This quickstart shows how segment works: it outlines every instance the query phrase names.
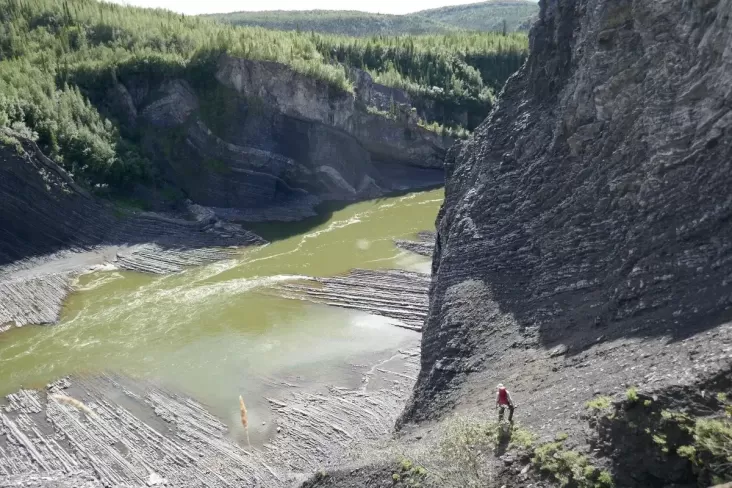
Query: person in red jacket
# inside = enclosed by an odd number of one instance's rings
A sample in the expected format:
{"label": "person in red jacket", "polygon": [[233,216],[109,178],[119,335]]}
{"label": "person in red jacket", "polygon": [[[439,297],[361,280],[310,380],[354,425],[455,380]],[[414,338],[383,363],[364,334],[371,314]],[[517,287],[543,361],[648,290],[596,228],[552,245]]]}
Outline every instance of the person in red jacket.
{"label": "person in red jacket", "polygon": [[499,422],[502,422],[506,406],[509,410],[509,416],[508,418],[509,422],[513,422],[514,404],[510,394],[503,384],[499,384],[497,388],[496,406],[499,410]]}

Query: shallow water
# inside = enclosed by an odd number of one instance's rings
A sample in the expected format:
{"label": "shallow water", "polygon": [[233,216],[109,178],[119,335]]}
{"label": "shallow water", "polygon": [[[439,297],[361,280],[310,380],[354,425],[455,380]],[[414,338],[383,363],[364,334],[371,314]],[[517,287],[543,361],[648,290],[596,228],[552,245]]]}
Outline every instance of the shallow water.
{"label": "shallow water", "polygon": [[432,229],[443,194],[442,189],[353,204],[302,223],[261,225],[253,229],[273,242],[265,247],[245,249],[236,258],[164,277],[117,271],[96,272],[80,278],[63,311],[61,323],[56,326],[28,326],[0,334],[0,396],[24,387],[40,387],[61,375],[112,372],[154,380],[191,394],[228,421],[236,421],[239,395],[243,393],[253,407],[255,416],[266,417],[263,397],[274,383],[271,378],[346,383],[360,382],[360,376],[346,366],[367,355],[387,355],[404,344],[416,344],[420,335],[391,325],[381,318],[361,313],[278,298],[266,294],[268,284],[296,280],[302,276],[332,276],[356,268],[402,268],[429,272],[429,259],[398,250],[391,241],[395,238],[408,238],[420,230]]}

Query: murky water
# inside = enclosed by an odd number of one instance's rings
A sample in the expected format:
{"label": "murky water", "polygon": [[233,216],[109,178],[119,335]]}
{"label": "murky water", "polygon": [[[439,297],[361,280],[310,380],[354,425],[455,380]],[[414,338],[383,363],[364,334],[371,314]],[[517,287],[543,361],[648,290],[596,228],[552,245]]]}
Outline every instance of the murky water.
{"label": "murky water", "polygon": [[321,377],[329,381],[361,381],[345,366],[365,354],[388,354],[401,345],[418,341],[418,334],[398,328],[375,316],[268,296],[265,286],[306,276],[332,276],[356,268],[400,268],[429,271],[429,259],[398,250],[391,240],[432,228],[443,194],[440,190],[354,204],[303,223],[258,226],[254,230],[273,242],[269,246],[244,250],[238,258],[193,269],[177,275],[163,277],[116,271],[98,272],[81,277],[64,310],[61,323],[52,327],[25,327],[0,334],[0,395],[10,393],[21,387],[39,387],[61,375],[112,372],[152,379],[182,390],[207,404],[215,413],[236,419],[236,399],[241,392],[254,399],[254,409],[275,378],[312,379]]}

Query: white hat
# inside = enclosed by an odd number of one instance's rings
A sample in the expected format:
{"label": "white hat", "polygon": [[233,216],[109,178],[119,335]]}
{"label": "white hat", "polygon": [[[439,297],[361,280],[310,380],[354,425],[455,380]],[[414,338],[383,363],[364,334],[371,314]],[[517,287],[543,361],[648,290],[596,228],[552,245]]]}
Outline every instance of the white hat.
{"label": "white hat", "polygon": [[499,383],[497,387],[499,389],[503,389],[504,387],[505,386],[501,383]]}

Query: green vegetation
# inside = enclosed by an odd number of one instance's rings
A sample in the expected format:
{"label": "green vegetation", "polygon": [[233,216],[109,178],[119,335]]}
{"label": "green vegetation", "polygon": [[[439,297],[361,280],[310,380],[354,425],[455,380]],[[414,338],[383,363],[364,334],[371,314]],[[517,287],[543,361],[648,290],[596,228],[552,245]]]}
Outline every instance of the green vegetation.
{"label": "green vegetation", "polygon": [[326,80],[344,89],[350,88],[344,68],[327,63],[312,40],[306,36],[253,29],[239,29],[198,18],[186,17],[162,10],[146,10],[87,0],[0,0],[0,126],[8,126],[19,132],[26,132],[38,141],[39,146],[83,183],[100,188],[108,186],[121,188],[138,181],[151,181],[155,176],[153,166],[138,150],[134,134],[123,134],[120,126],[102,116],[88,98],[103,94],[116,78],[132,74],[148,76],[151,82],[186,73],[201,74],[216,53],[225,52],[246,57],[284,62],[303,72]]}
{"label": "green vegetation", "polygon": [[615,485],[609,472],[600,470],[592,465],[588,459],[578,452],[566,449],[563,444],[563,439],[558,441],[544,444],[535,449],[532,463],[544,474],[556,482],[562,487],[573,486],[580,488],[610,488]]}
{"label": "green vegetation", "polygon": [[[707,472],[710,479],[720,479],[726,481],[732,480],[732,424],[728,419],[704,418],[691,419],[687,417],[683,420],[684,424],[678,424],[691,435],[691,443],[675,446],[675,452],[680,456],[688,458],[701,473]],[[672,417],[675,421],[679,421],[679,417]]]}
{"label": "green vegetation", "polygon": [[[436,122],[454,128],[462,127],[472,129],[487,116],[494,99],[494,94],[525,61],[528,48],[527,38],[524,34],[469,33],[434,36],[405,36],[365,38],[351,38],[332,36],[312,36],[320,52],[334,62],[362,69],[370,73],[377,83],[402,89],[409,93],[418,109],[423,109],[429,106],[444,116]],[[468,118],[467,125],[460,118],[465,112]]]}
{"label": "green vegetation", "polygon": [[333,34],[364,37],[373,36],[389,36],[407,34],[417,35],[426,34],[442,34],[465,30],[502,32],[504,28],[509,32],[528,29],[529,21],[538,14],[538,3],[524,0],[494,0],[487,2],[428,10],[405,15],[387,15],[353,11],[287,11],[239,12],[224,14],[214,14],[207,17],[235,25],[248,26],[257,26],[272,29],[296,31],[310,31]]}
{"label": "green vegetation", "polygon": [[605,411],[610,409],[612,400],[610,397],[604,396],[597,396],[585,404],[587,408],[594,412],[600,412]]}
{"label": "green vegetation", "polygon": [[719,406],[717,410],[707,405],[695,410],[709,412],[704,416],[698,416],[689,412],[655,408],[656,402],[640,405],[638,392],[633,387],[626,393],[627,403],[616,407],[617,416],[604,416],[597,425],[607,431],[617,431],[620,422],[627,431],[626,436],[634,439],[648,451],[657,450],[658,459],[667,459],[670,464],[678,466],[679,457],[688,459],[700,486],[708,486],[719,481],[732,481],[732,421],[727,414],[727,395],[723,393],[715,395]]}
{"label": "green vegetation", "polygon": [[[156,168],[139,145],[141,135],[124,121],[114,120],[105,105],[118,80],[143,79],[151,88],[170,78],[185,78],[195,87],[211,87],[216,62],[222,52],[250,59],[281,62],[300,72],[326,82],[338,90],[353,91],[347,68],[351,66],[368,70],[379,83],[406,89],[421,106],[432,103],[443,118],[424,125],[447,134],[464,135],[464,112],[475,122],[483,119],[490,108],[494,91],[523,63],[527,49],[526,35],[513,34],[505,36],[493,33],[359,38],[272,31],[254,27],[236,27],[200,17],[188,17],[162,10],[141,9],[88,0],[0,0],[0,125],[36,140],[40,147],[86,186],[102,190],[106,188],[121,190],[137,182],[156,182]],[[232,114],[223,89],[201,93],[202,115],[214,128]]]}
{"label": "green vegetation", "polygon": [[534,435],[519,426],[515,426],[505,434],[498,424],[499,423],[462,417],[456,417],[447,424],[438,449],[438,453],[445,466],[440,470],[441,477],[449,481],[451,486],[476,487],[485,487],[492,476],[490,458],[510,448],[530,449],[534,442]]}
{"label": "green vegetation", "polygon": [[336,11],[321,10],[317,11],[283,11],[239,12],[223,14],[215,14],[206,16],[222,22],[240,26],[255,26],[271,29],[290,31],[299,31],[354,36],[404,35],[443,34],[460,31],[458,27],[430,19],[423,18],[415,15],[391,15],[377,14],[355,11]]}
{"label": "green vegetation", "polygon": [[520,30],[528,30],[531,20],[538,16],[538,2],[523,0],[494,0],[480,3],[454,6],[423,11],[416,14],[421,17],[470,30],[502,32],[504,28],[509,32]]}
{"label": "green vegetation", "polygon": [[436,133],[440,135],[452,137],[458,139],[467,139],[472,133],[466,129],[462,127],[452,128],[454,127],[447,127],[437,122],[428,123],[420,119],[418,123],[419,126],[425,129]]}
{"label": "green vegetation", "polygon": [[528,430],[515,426],[507,432],[503,431],[497,423],[458,417],[450,420],[442,437],[438,452],[445,465],[440,471],[438,478],[449,480],[451,486],[480,487],[487,486],[491,478],[496,473],[491,472],[491,458],[500,457],[506,450],[513,449],[526,459],[530,458],[531,465],[544,476],[563,487],[590,488],[612,488],[615,484],[609,472],[600,469],[593,465],[590,459],[578,452],[566,448],[564,442],[570,437],[565,433],[558,433],[554,442],[537,445],[535,436]]}
{"label": "green vegetation", "polygon": [[420,488],[428,475],[427,471],[424,467],[416,465],[414,462],[404,457],[399,463],[398,467],[392,475],[393,482],[398,485],[413,488]]}

